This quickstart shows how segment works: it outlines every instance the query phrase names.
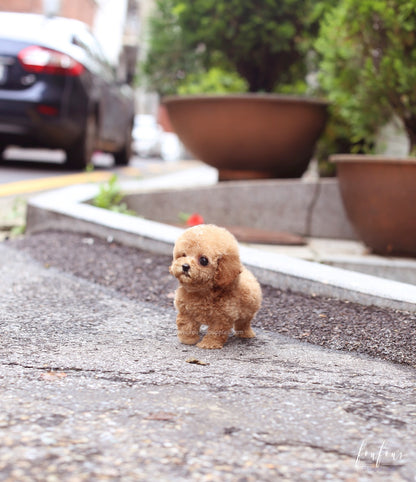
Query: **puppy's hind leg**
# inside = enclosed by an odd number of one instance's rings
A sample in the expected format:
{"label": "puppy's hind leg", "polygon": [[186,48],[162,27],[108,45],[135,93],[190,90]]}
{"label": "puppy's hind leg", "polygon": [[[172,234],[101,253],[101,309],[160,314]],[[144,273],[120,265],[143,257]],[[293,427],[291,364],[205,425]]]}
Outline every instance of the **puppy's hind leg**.
{"label": "puppy's hind leg", "polygon": [[247,317],[249,318],[242,318],[236,321],[234,324],[235,335],[238,337],[243,338],[251,338],[255,337],[255,334],[251,327],[251,321],[252,317]]}

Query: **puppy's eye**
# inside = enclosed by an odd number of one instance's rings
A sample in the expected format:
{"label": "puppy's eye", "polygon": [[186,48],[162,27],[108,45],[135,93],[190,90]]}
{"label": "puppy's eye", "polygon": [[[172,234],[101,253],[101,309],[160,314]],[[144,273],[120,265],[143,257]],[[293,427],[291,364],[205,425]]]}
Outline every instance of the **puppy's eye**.
{"label": "puppy's eye", "polygon": [[207,266],[209,264],[209,260],[204,256],[201,256],[199,259],[199,264],[202,266]]}

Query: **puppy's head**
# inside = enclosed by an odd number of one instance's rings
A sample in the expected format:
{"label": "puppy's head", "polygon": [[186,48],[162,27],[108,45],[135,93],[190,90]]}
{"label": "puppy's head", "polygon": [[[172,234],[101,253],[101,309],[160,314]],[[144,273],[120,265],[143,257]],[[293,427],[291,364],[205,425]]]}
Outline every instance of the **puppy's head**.
{"label": "puppy's head", "polygon": [[180,236],[176,242],[173,253],[173,261],[170,267],[170,273],[176,277],[184,288],[190,291],[201,291],[216,288],[224,288],[232,283],[242,271],[242,267],[239,256],[238,243],[232,234],[225,229],[212,225],[199,225],[188,229]]}

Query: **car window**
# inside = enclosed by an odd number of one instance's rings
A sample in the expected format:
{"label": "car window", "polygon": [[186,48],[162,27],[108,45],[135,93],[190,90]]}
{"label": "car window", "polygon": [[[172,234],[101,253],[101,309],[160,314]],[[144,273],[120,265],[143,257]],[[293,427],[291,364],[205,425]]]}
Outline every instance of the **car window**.
{"label": "car window", "polygon": [[114,80],[114,71],[105,57],[99,44],[95,38],[88,30],[76,32],[73,36],[72,43],[78,46],[87,52],[88,56],[93,59],[100,64],[101,67],[105,72],[109,80]]}

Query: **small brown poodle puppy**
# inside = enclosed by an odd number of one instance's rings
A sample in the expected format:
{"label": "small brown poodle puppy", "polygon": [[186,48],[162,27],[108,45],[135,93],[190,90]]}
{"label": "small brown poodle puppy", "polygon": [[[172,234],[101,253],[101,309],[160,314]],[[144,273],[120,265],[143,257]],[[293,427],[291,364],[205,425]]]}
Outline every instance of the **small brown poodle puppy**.
{"label": "small brown poodle puppy", "polygon": [[175,306],[178,312],[177,319],[178,337],[183,344],[195,344],[200,340],[200,325],[208,325],[207,335],[196,345],[201,348],[212,349],[222,348],[233,326],[237,337],[252,339],[255,335],[249,324],[260,307],[262,298],[261,288],[255,277],[240,262],[238,244],[234,236],[228,230],[212,225],[200,225],[187,229],[178,239],[173,250],[173,261],[169,270],[179,281],[180,285],[175,294]]}

